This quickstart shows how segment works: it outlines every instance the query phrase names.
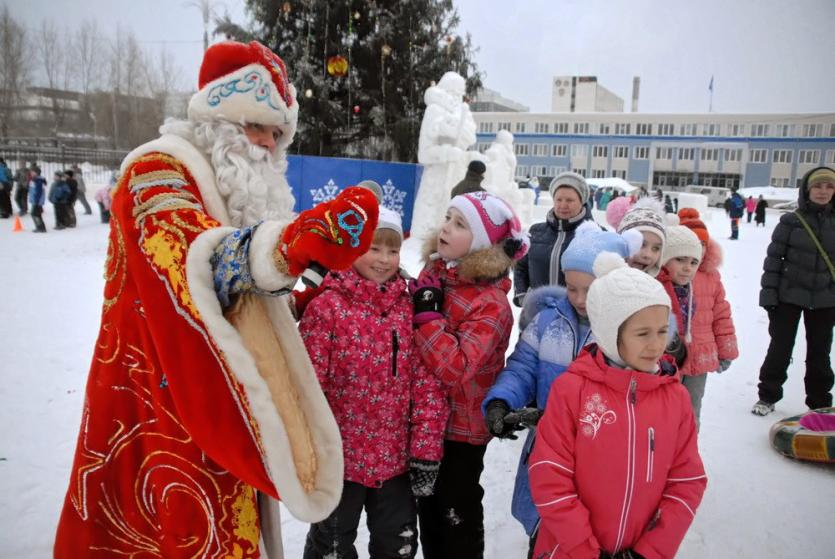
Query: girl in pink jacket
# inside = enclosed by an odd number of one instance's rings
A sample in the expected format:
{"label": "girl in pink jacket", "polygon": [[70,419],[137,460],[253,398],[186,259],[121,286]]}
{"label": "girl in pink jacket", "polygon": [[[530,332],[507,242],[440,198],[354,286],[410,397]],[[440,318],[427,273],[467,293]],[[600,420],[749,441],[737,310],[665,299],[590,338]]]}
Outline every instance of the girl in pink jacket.
{"label": "girl in pink jacket", "polygon": [[533,557],[538,558],[598,559],[604,557],[657,559],[674,557],[699,505],[707,482],[698,450],[695,423],[690,400],[671,362],[662,357],[667,341],[670,300],[661,284],[646,274],[626,266],[622,258],[611,253],[601,253],[594,263],[595,278],[589,290],[586,308],[597,344],[590,344],[553,384],[529,463],[531,492],[542,521]]}
{"label": "girl in pink jacket", "polygon": [[405,280],[398,274],[402,236],[399,215],[381,206],[378,228],[369,251],[355,262],[351,271],[329,273],[323,284],[323,291],[308,304],[299,328],[323,390],[338,424],[343,443],[344,465],[344,483],[341,501],[330,517],[310,527],[303,557],[309,559],[337,556],[357,557],[354,542],[361,513],[365,507],[370,535],[369,552],[371,557],[414,557],[417,548],[415,496],[431,494],[442,454],[443,435],[448,415],[446,396],[439,381],[430,375],[422,365],[413,341],[412,304]]}
{"label": "girl in pink jacket", "polygon": [[[726,298],[720,275],[717,269],[721,262],[721,251],[719,246],[707,236],[707,230],[699,226],[700,221],[696,218],[686,220],[679,226],[668,226],[664,257],[664,265],[657,279],[663,284],[672,301],[672,311],[676,319],[680,339],[684,341],[688,356],[680,368],[683,383],[689,392],[698,425],[708,372],[724,372],[739,355],[730,305]],[[703,245],[699,233],[707,239]]]}

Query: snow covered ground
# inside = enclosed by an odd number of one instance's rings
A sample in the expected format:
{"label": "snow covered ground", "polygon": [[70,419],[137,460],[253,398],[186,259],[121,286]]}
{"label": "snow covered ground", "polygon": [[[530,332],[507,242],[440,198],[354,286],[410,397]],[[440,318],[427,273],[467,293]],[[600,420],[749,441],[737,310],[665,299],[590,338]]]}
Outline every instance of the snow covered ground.
{"label": "snow covered ground", "polygon": [[[0,299],[0,339],[3,343],[0,392],[0,557],[50,558],[55,527],[66,490],[81,412],[85,382],[99,325],[107,227],[99,223],[98,216],[78,216],[78,229],[52,232],[52,212],[47,208],[48,235],[32,235],[30,218],[23,219],[27,232],[13,234],[11,220],[0,221],[0,256],[3,290]],[[779,214],[769,211],[765,230],[743,222],[739,242],[728,241],[729,226],[722,210],[711,210],[705,221],[726,252],[723,274],[739,337],[742,355],[724,375],[711,375],[703,405],[700,447],[709,475],[708,488],[694,523],[680,549],[679,558],[766,558],[831,556],[835,547],[835,469],[790,461],[769,448],[768,429],[776,419],[804,410],[802,377],[805,348],[802,324],[784,398],[777,406],[777,413],[765,419],[748,413],[756,398],[757,373],[768,343],[766,314],[756,306],[760,271],[769,236]],[[485,488],[487,558],[520,559],[526,556],[526,538],[519,524],[510,516],[510,497],[521,442],[492,442],[488,448],[483,484]],[[286,558],[300,558],[307,526],[285,515],[283,521]],[[404,259],[412,272],[417,271],[417,241],[408,241]],[[366,555],[367,532],[361,531],[358,543],[361,557]]]}

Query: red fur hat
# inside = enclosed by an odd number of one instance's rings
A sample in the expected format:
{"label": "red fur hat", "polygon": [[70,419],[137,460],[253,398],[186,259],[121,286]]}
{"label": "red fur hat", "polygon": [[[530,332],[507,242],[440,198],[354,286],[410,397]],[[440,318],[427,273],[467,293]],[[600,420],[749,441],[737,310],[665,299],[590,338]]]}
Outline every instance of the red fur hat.
{"label": "red fur hat", "polygon": [[231,41],[214,44],[205,52],[199,75],[199,91],[190,99],[187,116],[192,120],[225,120],[239,124],[252,123],[278,126],[283,133],[278,143],[279,148],[284,149],[291,143],[296,129],[298,114],[295,87],[290,83],[284,62],[274,53],[256,40],[247,44]]}

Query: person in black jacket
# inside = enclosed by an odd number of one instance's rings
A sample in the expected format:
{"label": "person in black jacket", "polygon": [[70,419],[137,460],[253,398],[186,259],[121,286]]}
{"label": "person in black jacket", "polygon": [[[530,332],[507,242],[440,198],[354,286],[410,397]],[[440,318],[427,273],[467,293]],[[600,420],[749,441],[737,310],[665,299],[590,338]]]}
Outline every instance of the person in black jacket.
{"label": "person in black jacket", "polygon": [[66,226],[72,228],[76,226],[76,214],[74,208],[76,202],[78,198],[78,184],[74,177],[74,173],[71,169],[64,172],[65,181],[70,191],[70,197],[68,204],[65,208]]}
{"label": "person in black jacket", "polygon": [[756,226],[760,225],[765,226],[766,210],[768,206],[767,202],[763,197],[763,195],[760,195],[755,209],[755,220]]}
{"label": "person in black jacket", "polygon": [[558,285],[565,286],[565,279],[560,267],[560,256],[571,242],[576,228],[584,221],[593,219],[588,202],[589,198],[589,188],[585,180],[581,175],[571,172],[563,172],[554,178],[549,186],[549,193],[553,200],[554,207],[548,212],[545,222],[534,224],[529,230],[531,245],[529,251],[514,267],[514,304],[521,307],[528,291],[543,285]]}
{"label": "person in black jacket", "polygon": [[[760,400],[752,407],[752,414],[766,415],[774,410],[774,404],[782,398],[782,386],[786,379],[801,313],[803,314],[807,345],[805,383],[806,403],[811,409],[832,406],[833,373],[830,358],[835,322],[835,269],[830,268],[835,260],[835,212],[833,208],[833,195],[835,191],[835,170],[825,167],[817,167],[805,175],[799,192],[797,212],[783,214],[773,233],[764,263],[759,304],[768,311],[770,344],[760,371],[758,390]],[[817,241],[808,232],[804,223],[808,225]]]}

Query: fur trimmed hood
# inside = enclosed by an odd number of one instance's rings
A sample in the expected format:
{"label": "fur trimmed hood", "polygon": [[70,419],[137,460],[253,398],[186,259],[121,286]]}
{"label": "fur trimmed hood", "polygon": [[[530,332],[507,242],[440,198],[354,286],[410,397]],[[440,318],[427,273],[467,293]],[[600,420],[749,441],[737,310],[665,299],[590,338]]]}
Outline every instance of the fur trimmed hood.
{"label": "fur trimmed hood", "polygon": [[699,270],[706,272],[716,272],[723,262],[723,253],[721,247],[717,242],[710,238],[707,243],[702,260],[699,266]]}
{"label": "fur trimmed hood", "polygon": [[[458,279],[467,282],[492,282],[506,277],[513,265],[513,261],[499,244],[495,244],[488,248],[472,252],[463,257],[456,266]],[[422,260],[425,265],[431,265],[434,260],[432,256],[437,253],[438,230],[432,230],[422,248]]]}

